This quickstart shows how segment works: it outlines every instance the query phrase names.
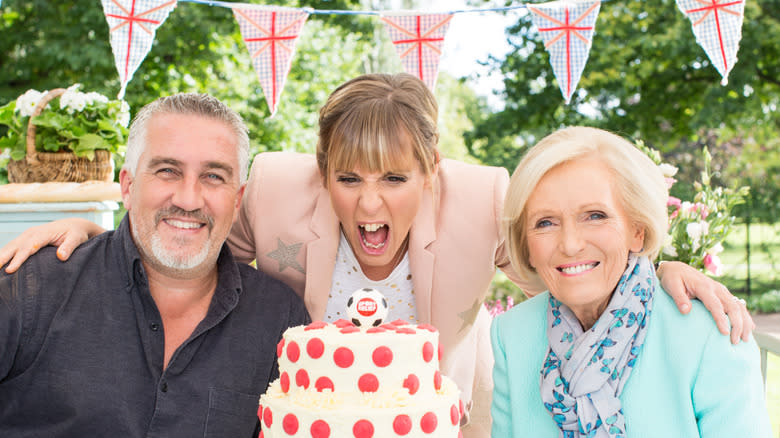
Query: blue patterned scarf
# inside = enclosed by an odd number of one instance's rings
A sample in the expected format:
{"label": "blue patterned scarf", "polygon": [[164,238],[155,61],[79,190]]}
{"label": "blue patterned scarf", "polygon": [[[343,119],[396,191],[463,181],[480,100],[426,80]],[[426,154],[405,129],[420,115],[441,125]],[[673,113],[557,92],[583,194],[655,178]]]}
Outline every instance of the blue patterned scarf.
{"label": "blue patterned scarf", "polygon": [[626,437],[626,430],[621,403],[619,397],[639,354],[646,335],[646,326],[652,305],[652,297],[656,279],[653,264],[645,257],[639,257],[632,254],[629,258],[627,267],[605,311],[590,330],[583,332],[579,321],[570,309],[551,295],[549,299],[547,336],[550,348],[543,364],[540,377],[541,395],[545,406],[560,430],[562,438],[579,438]]}

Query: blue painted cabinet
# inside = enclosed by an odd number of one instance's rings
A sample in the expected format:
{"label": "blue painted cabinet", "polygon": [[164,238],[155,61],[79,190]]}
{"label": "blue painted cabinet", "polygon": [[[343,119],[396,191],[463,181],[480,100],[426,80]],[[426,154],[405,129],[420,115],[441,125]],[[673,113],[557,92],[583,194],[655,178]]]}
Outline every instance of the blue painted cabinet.
{"label": "blue painted cabinet", "polygon": [[55,202],[37,203],[0,203],[0,247],[3,246],[27,228],[49,222],[57,219],[77,217],[84,218],[94,222],[106,229],[114,229],[114,213],[119,207],[118,203],[113,201],[93,201],[89,202],[67,202],[59,203]]}

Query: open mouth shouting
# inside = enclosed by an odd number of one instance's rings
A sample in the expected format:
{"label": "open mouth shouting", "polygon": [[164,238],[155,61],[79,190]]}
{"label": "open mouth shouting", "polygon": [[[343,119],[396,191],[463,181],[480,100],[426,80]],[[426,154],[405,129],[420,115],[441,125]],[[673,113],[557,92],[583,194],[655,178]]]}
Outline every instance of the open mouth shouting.
{"label": "open mouth shouting", "polygon": [[385,247],[388,241],[389,235],[389,228],[388,224],[372,223],[358,225],[361,245],[367,253],[376,255],[381,254],[385,251]]}
{"label": "open mouth shouting", "polygon": [[566,276],[573,276],[581,274],[590,271],[600,264],[600,262],[591,262],[587,263],[579,263],[559,266],[555,268]]}

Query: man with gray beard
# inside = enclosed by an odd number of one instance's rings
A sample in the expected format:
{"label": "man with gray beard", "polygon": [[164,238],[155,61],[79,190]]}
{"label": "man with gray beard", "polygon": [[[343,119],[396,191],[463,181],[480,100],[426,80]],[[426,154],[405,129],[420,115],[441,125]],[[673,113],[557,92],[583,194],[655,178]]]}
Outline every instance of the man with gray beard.
{"label": "man with gray beard", "polygon": [[310,321],[302,301],[288,286],[244,264],[236,263],[224,242],[240,207],[249,162],[247,129],[240,117],[212,96],[181,94],[162,98],[142,108],[131,125],[125,164],[120,173],[121,192],[127,213],[117,230],[103,233],[78,248],[66,264],[55,260],[53,247],[45,248],[14,274],[0,273],[0,437],[44,436],[51,437],[96,436],[147,437],[256,437],[258,398],[277,375],[276,345],[285,329]]}

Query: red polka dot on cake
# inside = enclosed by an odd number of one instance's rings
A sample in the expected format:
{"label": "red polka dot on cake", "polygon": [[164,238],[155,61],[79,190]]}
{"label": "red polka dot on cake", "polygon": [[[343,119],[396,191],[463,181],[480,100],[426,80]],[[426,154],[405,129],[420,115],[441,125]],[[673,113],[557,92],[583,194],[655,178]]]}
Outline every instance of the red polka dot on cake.
{"label": "red polka dot on cake", "polygon": [[409,374],[407,378],[404,380],[403,385],[404,388],[408,389],[410,395],[414,395],[418,390],[420,385],[419,380],[417,376],[413,374]]}
{"label": "red polka dot on cake", "polygon": [[285,342],[284,338],[282,338],[277,345],[277,357],[279,358],[283,357],[282,356],[283,349]]}
{"label": "red polka dot on cake", "polygon": [[311,338],[307,343],[307,353],[311,358],[316,359],[320,358],[324,351],[324,344],[322,340],[318,338]]}
{"label": "red polka dot on cake", "polygon": [[350,326],[352,327],[345,327],[340,329],[340,333],[345,334],[361,332],[359,328],[355,326]]}
{"label": "red polka dot on cake", "polygon": [[397,327],[395,325],[388,323],[387,324],[383,324],[379,326],[379,328],[383,328],[386,330],[390,330],[394,331]]}
{"label": "red polka dot on cake", "polygon": [[305,389],[307,389],[309,385],[310,382],[308,373],[303,369],[299,369],[301,370],[298,370],[295,377],[296,385]]}
{"label": "red polka dot on cake", "polygon": [[442,348],[440,343],[438,346],[438,360],[441,361],[442,359]]}
{"label": "red polka dot on cake", "polygon": [[393,359],[393,354],[391,349],[385,346],[380,346],[375,349],[372,354],[372,359],[375,365],[379,367],[385,367],[391,364]]}
{"label": "red polka dot on cake", "polygon": [[264,438],[264,434],[262,430],[261,430],[258,436],[258,438]]}
{"label": "red polka dot on cake", "polygon": [[287,347],[287,359],[294,363],[299,359],[300,355],[300,349],[298,345],[295,341],[291,341]]}
{"label": "red polka dot on cake", "polygon": [[442,377],[440,372],[438,371],[436,371],[434,375],[434,386],[437,391],[440,390],[442,383]]}
{"label": "red polka dot on cake", "polygon": [[396,434],[402,436],[407,435],[411,431],[412,423],[411,418],[407,415],[402,414],[395,417],[393,424],[393,429]]}
{"label": "red polka dot on cake", "polygon": [[401,326],[410,324],[406,321],[401,319],[397,319],[389,323],[395,326]]}
{"label": "red polka dot on cake", "polygon": [[427,363],[431,362],[433,358],[434,350],[433,344],[430,344],[432,343],[426,341],[423,346],[422,351],[423,360]]}
{"label": "red polka dot on cake", "polygon": [[388,330],[380,326],[378,327],[372,327],[366,330],[366,333],[372,334],[375,333],[383,333],[387,331]]}
{"label": "red polka dot on cake", "polygon": [[273,416],[270,407],[266,407],[264,408],[263,417],[263,421],[266,427],[266,428],[270,428],[272,426],[273,422]]}
{"label": "red polka dot on cake", "polygon": [[436,328],[428,324],[420,324],[416,327],[421,330],[425,330],[436,333],[437,329]]}
{"label": "red polka dot on cake", "polygon": [[361,392],[375,392],[378,390],[379,384],[378,380],[376,376],[370,373],[366,373],[361,376],[358,381],[358,387]]}
{"label": "red polka dot on cake", "polygon": [[327,326],[327,325],[328,324],[323,321],[315,321],[307,325],[304,329],[304,331],[314,330],[317,329],[321,329]]}
{"label": "red polka dot on cake", "polygon": [[396,333],[403,334],[416,334],[416,330],[406,327],[401,327],[396,329]]}
{"label": "red polka dot on cake", "polygon": [[332,392],[334,389],[334,385],[332,381],[327,377],[322,376],[324,377],[319,377],[315,383],[315,388],[317,392],[321,392],[326,389],[330,389]]}
{"label": "red polka dot on cake", "polygon": [[282,426],[284,431],[289,435],[294,435],[298,430],[299,425],[297,417],[291,413],[284,416]]}
{"label": "red polka dot on cake", "polygon": [[345,347],[340,347],[335,350],[333,357],[336,365],[342,368],[347,368],[351,366],[354,360],[354,355],[350,349]]}
{"label": "red polka dot on cake", "polygon": [[312,424],[310,431],[312,438],[329,438],[330,434],[330,428],[327,422],[320,420],[315,420]]}
{"label": "red polka dot on cake", "polygon": [[462,400],[459,400],[459,411],[461,418],[464,414],[464,405]]}
{"label": "red polka dot on cake", "polygon": [[280,379],[280,384],[281,388],[284,393],[288,393],[290,384],[290,380],[289,375],[286,371],[281,374]]}
{"label": "red polka dot on cake", "polygon": [[333,323],[337,328],[354,327],[354,325],[352,322],[345,319],[339,319]]}
{"label": "red polka dot on cake", "polygon": [[438,422],[436,415],[432,412],[428,412],[421,418],[420,426],[423,432],[428,434],[432,433],[436,430]]}
{"label": "red polka dot on cake", "polygon": [[374,433],[374,429],[373,425],[370,421],[366,420],[359,420],[354,424],[353,429],[353,434],[355,438],[372,438]]}
{"label": "red polka dot on cake", "polygon": [[451,421],[453,425],[457,425],[459,421],[460,417],[459,411],[457,406],[453,404],[450,411],[451,419]]}
{"label": "red polka dot on cake", "polygon": [[261,403],[258,408],[257,415],[260,420],[262,420],[262,417],[263,407]]}

